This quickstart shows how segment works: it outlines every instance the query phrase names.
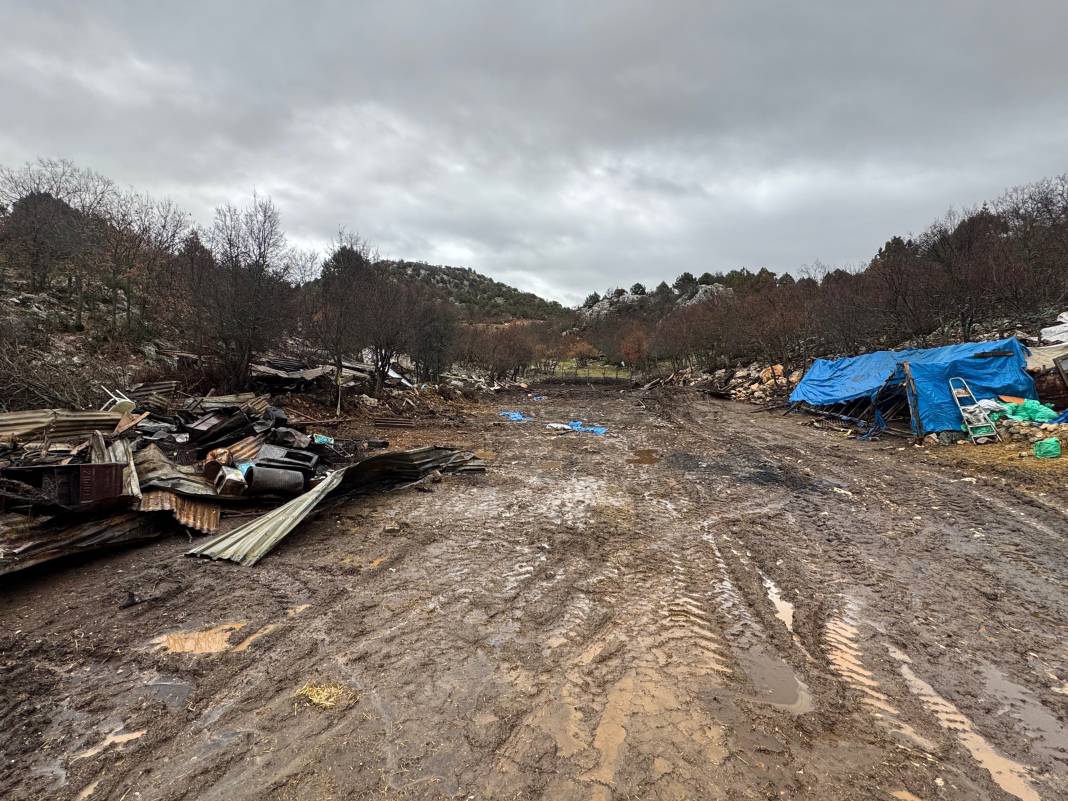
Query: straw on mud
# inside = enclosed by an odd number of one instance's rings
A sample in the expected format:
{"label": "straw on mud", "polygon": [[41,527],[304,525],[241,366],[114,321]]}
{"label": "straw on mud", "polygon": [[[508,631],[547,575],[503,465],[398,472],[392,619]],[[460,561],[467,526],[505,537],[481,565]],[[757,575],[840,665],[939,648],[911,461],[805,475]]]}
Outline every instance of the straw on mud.
{"label": "straw on mud", "polygon": [[304,698],[309,703],[318,707],[327,709],[335,707],[348,692],[348,688],[340,684],[317,684],[307,683],[296,692],[296,696]]}

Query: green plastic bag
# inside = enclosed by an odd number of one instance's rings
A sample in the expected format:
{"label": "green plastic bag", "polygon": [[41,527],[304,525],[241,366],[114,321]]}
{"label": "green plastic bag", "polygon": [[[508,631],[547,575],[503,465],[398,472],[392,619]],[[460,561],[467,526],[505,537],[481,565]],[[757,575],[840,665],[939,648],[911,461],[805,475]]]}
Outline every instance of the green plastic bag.
{"label": "green plastic bag", "polygon": [[1044,423],[1054,419],[1058,416],[1056,411],[1036,400],[1029,399],[1020,404],[1011,404],[1005,413],[1006,417],[1017,422],[1031,422]]}
{"label": "green plastic bag", "polygon": [[1033,452],[1035,457],[1041,459],[1052,459],[1061,457],[1061,446],[1059,440],[1055,437],[1051,437],[1040,441],[1034,444]]}

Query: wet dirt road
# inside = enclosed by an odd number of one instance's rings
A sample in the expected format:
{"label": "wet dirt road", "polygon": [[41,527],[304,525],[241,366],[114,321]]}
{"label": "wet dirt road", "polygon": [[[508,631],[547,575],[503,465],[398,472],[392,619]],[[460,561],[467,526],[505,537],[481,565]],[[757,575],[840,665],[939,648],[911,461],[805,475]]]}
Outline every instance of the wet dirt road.
{"label": "wet dirt road", "polygon": [[[253,569],[184,558],[175,539],[11,583],[0,594],[0,797],[7,799],[714,799],[1068,799],[1068,505],[1064,493],[1029,494],[999,479],[936,464],[937,455],[894,442],[863,444],[749,407],[678,397],[640,402],[638,392],[550,390],[546,402],[501,401],[537,415],[533,423],[500,422],[496,405],[480,407],[460,429],[418,431],[416,437],[488,450],[492,470],[484,477],[449,477],[427,493],[408,491],[356,500],[320,515]],[[609,435],[551,434],[543,424],[578,417],[609,426]],[[335,706],[319,709],[295,694],[309,683],[342,687]],[[151,601],[120,609],[128,591]]]}

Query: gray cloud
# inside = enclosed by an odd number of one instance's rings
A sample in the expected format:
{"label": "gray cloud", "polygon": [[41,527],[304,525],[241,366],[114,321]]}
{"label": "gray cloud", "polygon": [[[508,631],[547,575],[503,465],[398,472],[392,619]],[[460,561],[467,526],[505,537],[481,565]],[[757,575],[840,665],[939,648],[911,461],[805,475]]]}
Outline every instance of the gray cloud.
{"label": "gray cloud", "polygon": [[276,198],[293,240],[324,244],[341,224],[359,231],[391,256],[470,266],[503,280],[571,302],[593,289],[744,265],[792,271],[816,259],[835,264],[865,262],[890,234],[917,231],[949,207],[990,199],[1006,187],[1068,169],[1068,48],[1062,47],[1068,12],[1063,2],[866,4],[853,2],[712,4],[703,2],[582,4],[422,3],[21,3],[0,1],[7,36],[0,54],[0,163],[17,163],[40,155],[68,157],[141,189],[172,196],[206,223],[214,205],[259,190]]}

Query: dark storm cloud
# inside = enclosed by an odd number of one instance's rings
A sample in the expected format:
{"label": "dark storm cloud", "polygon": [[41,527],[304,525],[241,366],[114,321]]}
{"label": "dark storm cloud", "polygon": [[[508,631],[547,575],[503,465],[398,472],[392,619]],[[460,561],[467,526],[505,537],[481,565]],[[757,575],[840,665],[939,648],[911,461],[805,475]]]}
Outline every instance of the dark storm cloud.
{"label": "dark storm cloud", "polygon": [[323,244],[341,224],[361,232],[388,255],[470,266],[524,287],[574,302],[587,290],[744,265],[794,271],[808,262],[863,263],[889,235],[918,230],[951,205],[974,204],[1016,184],[1068,169],[1068,57],[1065,4],[1055,1],[1023,4],[919,3],[710,4],[441,3],[0,3],[6,36],[0,55],[0,163],[14,164],[38,155],[65,156],[145,190],[172,196],[206,222],[214,205],[258,189],[278,201],[293,240]]}

